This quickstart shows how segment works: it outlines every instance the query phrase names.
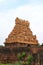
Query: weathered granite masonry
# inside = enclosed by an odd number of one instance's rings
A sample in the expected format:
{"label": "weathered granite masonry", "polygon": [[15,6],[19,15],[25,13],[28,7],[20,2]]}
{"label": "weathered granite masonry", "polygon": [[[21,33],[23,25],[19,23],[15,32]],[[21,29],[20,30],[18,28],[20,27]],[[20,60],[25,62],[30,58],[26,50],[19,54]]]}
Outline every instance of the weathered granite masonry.
{"label": "weathered granite masonry", "polygon": [[32,61],[32,65],[43,65],[43,46],[39,45],[39,43],[35,34],[34,36],[33,33],[30,28],[30,24],[29,21],[20,19],[17,17],[15,20],[15,25],[13,29],[8,36],[8,38],[6,38],[4,44],[6,45],[4,47],[0,47],[0,62],[3,63],[14,63],[18,61],[17,54],[21,53],[20,54],[23,52],[26,52],[26,57],[21,61],[27,61],[27,59],[28,55],[32,55],[34,58],[33,63]]}

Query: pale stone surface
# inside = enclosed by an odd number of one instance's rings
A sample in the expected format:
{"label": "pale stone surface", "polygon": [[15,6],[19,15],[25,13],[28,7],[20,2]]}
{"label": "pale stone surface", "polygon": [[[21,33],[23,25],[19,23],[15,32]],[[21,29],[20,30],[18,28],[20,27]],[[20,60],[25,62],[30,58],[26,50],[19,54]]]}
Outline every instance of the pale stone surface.
{"label": "pale stone surface", "polygon": [[11,33],[10,33],[8,37],[5,41],[5,43],[10,43],[14,42],[12,43],[17,42],[21,43],[34,44],[38,44],[38,40],[36,39],[36,35],[33,35],[33,34],[30,28],[29,27],[30,23],[27,21],[17,18],[15,20],[15,26]]}

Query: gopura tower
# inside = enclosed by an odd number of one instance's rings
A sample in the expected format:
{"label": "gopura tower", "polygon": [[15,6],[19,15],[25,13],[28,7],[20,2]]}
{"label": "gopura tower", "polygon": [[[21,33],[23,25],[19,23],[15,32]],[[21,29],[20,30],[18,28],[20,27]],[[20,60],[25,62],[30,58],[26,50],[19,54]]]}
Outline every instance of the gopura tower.
{"label": "gopura tower", "polygon": [[33,34],[29,26],[30,26],[30,25],[29,21],[24,20],[20,19],[17,17],[15,20],[15,25],[12,31],[9,35],[7,39],[5,41],[5,46],[10,47],[10,46],[13,47],[25,47],[29,45],[38,45],[38,40],[36,39],[36,35],[33,35]]}
{"label": "gopura tower", "polygon": [[21,55],[23,51],[24,53],[25,51],[26,55],[23,59],[20,60],[23,61],[27,61],[29,55],[32,55],[34,57],[32,63],[32,65],[43,65],[43,46],[39,46],[38,44],[39,44],[37,39],[35,34],[34,36],[33,34],[29,26],[30,26],[30,23],[28,21],[17,18],[15,20],[15,26],[12,31],[8,36],[8,39],[7,37],[4,44],[6,45],[4,47],[0,47],[0,62],[3,63],[14,63],[18,61],[18,59],[17,55],[20,54]]}

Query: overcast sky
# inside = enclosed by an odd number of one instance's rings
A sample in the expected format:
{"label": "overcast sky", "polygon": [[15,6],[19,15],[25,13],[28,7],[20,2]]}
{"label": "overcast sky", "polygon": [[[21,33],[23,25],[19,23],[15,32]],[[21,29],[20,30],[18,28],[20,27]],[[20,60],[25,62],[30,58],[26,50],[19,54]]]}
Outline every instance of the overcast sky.
{"label": "overcast sky", "polygon": [[8,36],[12,30],[15,24],[15,18],[18,17],[22,19],[28,20],[30,23],[30,27],[34,35],[36,34],[37,38],[38,39],[40,44],[42,44],[43,42],[43,0],[0,0],[0,45],[4,45],[3,44],[5,40]]}

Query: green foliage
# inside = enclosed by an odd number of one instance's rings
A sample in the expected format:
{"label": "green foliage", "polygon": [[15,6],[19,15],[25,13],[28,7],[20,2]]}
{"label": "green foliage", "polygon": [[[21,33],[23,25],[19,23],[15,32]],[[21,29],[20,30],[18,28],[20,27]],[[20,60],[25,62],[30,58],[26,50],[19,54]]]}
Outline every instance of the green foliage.
{"label": "green foliage", "polygon": [[1,63],[0,64],[1,65],[13,65],[15,64],[7,63],[5,64]]}
{"label": "green foliage", "polygon": [[20,61],[19,61],[14,64],[15,65],[21,65]]}
{"label": "green foliage", "polygon": [[22,57],[25,57],[26,56],[26,52],[22,52]]}
{"label": "green foliage", "polygon": [[22,57],[21,54],[18,54],[17,57],[20,61]]}
{"label": "green foliage", "polygon": [[28,56],[28,61],[32,61],[33,60],[33,56],[31,55]]}
{"label": "green foliage", "polygon": [[21,63],[23,64],[21,65],[27,65],[28,64],[27,61],[25,61]]}
{"label": "green foliage", "polygon": [[31,55],[29,55],[27,61],[28,59],[28,65],[31,65],[32,59],[33,61],[33,56]]}
{"label": "green foliage", "polygon": [[[27,60],[26,64],[25,61],[23,64],[31,65],[32,59],[33,61],[33,56],[31,55],[29,55],[27,59]],[[21,55],[20,52],[17,56],[19,60],[19,61],[26,56],[26,53],[24,52],[23,51]],[[15,65],[19,65],[19,62],[18,64],[16,63]],[[20,65],[21,65],[21,64],[20,63]]]}
{"label": "green foliage", "polygon": [[12,63],[5,63],[7,64],[0,63],[0,65],[21,65],[21,63],[19,62],[15,62],[14,64]]}
{"label": "green foliage", "polygon": [[20,52],[17,56],[19,60],[20,60],[26,56],[26,53],[24,52],[23,51],[21,55]]}

